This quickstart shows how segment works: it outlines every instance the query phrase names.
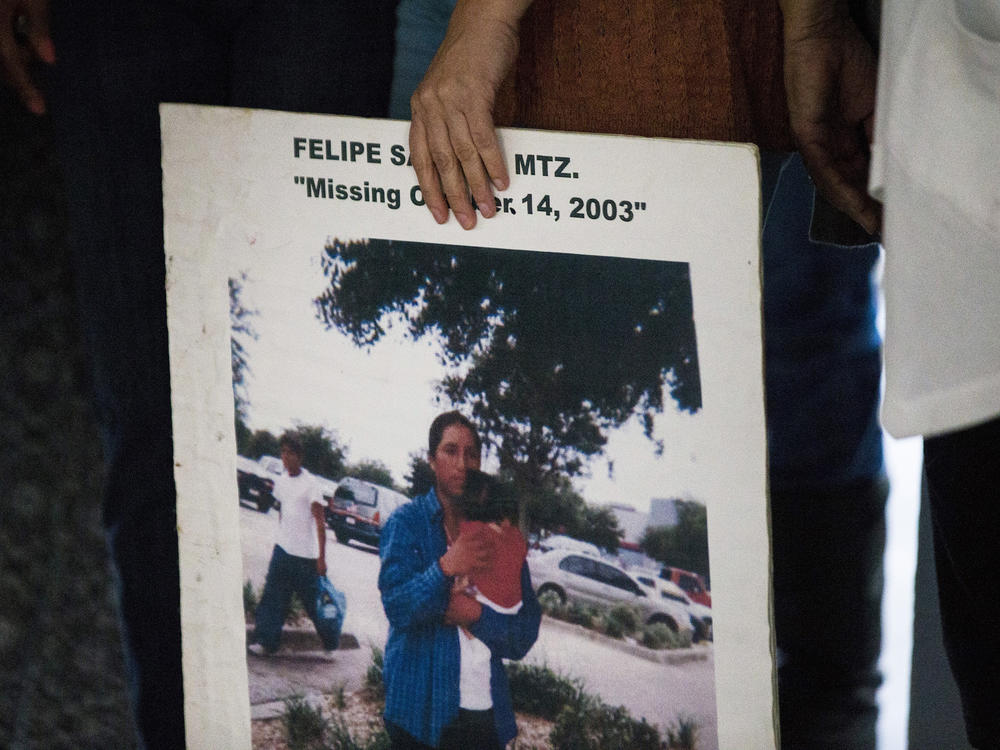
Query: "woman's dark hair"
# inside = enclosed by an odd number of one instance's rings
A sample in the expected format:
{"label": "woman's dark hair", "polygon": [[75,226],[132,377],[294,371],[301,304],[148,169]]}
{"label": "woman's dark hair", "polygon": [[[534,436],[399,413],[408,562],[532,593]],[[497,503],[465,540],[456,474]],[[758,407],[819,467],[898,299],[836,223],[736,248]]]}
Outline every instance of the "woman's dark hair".
{"label": "woman's dark hair", "polygon": [[438,415],[430,425],[428,442],[429,452],[429,458],[434,457],[437,449],[441,442],[445,431],[449,426],[459,425],[468,429],[472,435],[477,451],[482,450],[481,439],[473,423],[466,417],[458,411],[451,411]]}

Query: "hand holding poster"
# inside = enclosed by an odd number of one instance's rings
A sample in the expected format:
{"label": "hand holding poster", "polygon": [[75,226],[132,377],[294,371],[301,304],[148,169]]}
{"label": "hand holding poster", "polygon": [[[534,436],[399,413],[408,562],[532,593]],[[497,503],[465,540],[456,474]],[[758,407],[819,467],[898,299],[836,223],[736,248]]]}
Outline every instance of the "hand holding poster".
{"label": "hand holding poster", "polygon": [[[629,594],[645,625],[670,622],[652,552],[655,528],[677,524],[686,507],[707,516],[707,573],[710,566],[713,641],[650,656],[635,633],[620,640],[545,616],[537,641],[521,664],[556,666],[602,700],[666,732],[694,716],[699,749],[775,746],[760,319],[758,166],[754,149],[744,146],[513,130],[502,132],[513,184],[496,198],[497,216],[468,231],[432,222],[407,162],[406,123],[175,105],[162,107],[165,228],[180,536],[187,728],[190,746],[249,746],[251,702],[263,700],[265,663],[244,652],[243,583],[262,586],[277,514],[261,514],[232,501],[237,446],[233,434],[233,335],[225,291],[234,279],[257,336],[238,339],[248,368],[240,418],[246,428],[263,432],[317,424],[330,430],[358,463],[378,463],[397,479],[414,477],[428,425],[438,413],[457,408],[472,417],[484,442],[483,468],[520,485],[523,528],[541,544],[567,522],[560,509],[570,506],[595,529],[611,517],[617,556],[577,554],[562,547],[527,559],[534,586],[572,604],[601,598],[570,586],[574,575]],[[384,646],[388,628],[375,584],[379,568],[354,515],[354,531],[331,522],[331,531],[351,544],[326,546],[329,576],[349,597],[344,629],[363,645]],[[327,686],[347,679],[351,658],[342,649],[324,674]],[[691,625],[675,618],[674,629],[693,637]],[[330,484],[348,486],[340,472]]]}

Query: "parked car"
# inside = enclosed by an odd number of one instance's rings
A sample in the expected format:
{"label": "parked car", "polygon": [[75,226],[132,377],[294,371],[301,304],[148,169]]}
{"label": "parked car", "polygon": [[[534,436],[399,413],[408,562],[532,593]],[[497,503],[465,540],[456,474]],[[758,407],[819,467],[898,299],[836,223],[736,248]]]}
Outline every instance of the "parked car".
{"label": "parked car", "polygon": [[284,465],[280,458],[272,455],[263,455],[256,461],[262,469],[274,478],[276,478],[284,473]]}
{"label": "parked car", "polygon": [[259,512],[266,513],[275,505],[275,499],[273,495],[274,478],[268,474],[258,462],[237,454],[237,480],[239,499],[255,504]]}
{"label": "parked car", "polygon": [[693,601],[711,607],[712,603],[711,593],[704,578],[696,573],[671,566],[664,565],[661,569],[659,577],[677,584],[687,595]]}
{"label": "parked car", "polygon": [[410,500],[407,496],[394,490],[363,480],[351,477],[346,477],[340,481],[334,494],[332,505],[326,509],[327,524],[333,530],[338,542],[346,544],[352,539],[378,547],[382,526],[394,510]]}
{"label": "parked car", "polygon": [[318,474],[313,474],[313,478],[319,486],[325,503],[327,508],[333,507],[335,494],[339,484],[333,480]]}
{"label": "parked car", "polygon": [[[258,458],[257,462],[264,471],[265,476],[269,478],[273,486],[274,481],[285,473],[284,465],[280,458],[272,455],[264,455]],[[275,498],[273,500],[273,506],[280,511],[281,505],[280,501]]]}
{"label": "parked car", "polygon": [[642,585],[626,572],[596,557],[570,550],[556,549],[527,559],[533,584],[538,595],[550,592],[556,594],[562,602],[573,601],[606,607],[623,603],[635,606],[641,613],[646,623],[663,623],[677,634],[694,633],[686,608],[676,602],[650,595]]}
{"label": "parked car", "polygon": [[691,600],[680,587],[672,582],[658,578],[655,574],[644,572],[633,572],[633,577],[648,589],[650,594],[679,603],[687,610],[694,631],[693,636],[694,643],[704,640],[713,640],[712,613],[711,608]]}
{"label": "parked car", "polygon": [[600,550],[596,545],[561,534],[554,534],[547,537],[538,539],[538,547],[543,553],[555,549],[568,550],[585,554],[589,554],[599,558],[601,554]]}

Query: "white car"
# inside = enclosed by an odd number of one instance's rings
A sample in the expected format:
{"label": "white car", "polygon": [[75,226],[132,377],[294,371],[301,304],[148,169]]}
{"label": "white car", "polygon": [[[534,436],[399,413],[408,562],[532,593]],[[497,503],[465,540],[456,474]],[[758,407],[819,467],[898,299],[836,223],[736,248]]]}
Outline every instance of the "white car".
{"label": "white car", "polygon": [[552,591],[562,602],[573,601],[606,607],[622,603],[634,606],[641,612],[646,624],[663,623],[676,633],[694,635],[689,614],[681,604],[651,594],[629,574],[617,567],[589,554],[563,549],[555,549],[528,559],[530,573],[537,595]]}
{"label": "white car", "polygon": [[572,551],[591,555],[600,558],[601,554],[600,550],[596,545],[564,535],[558,534],[554,534],[538,541],[539,548],[543,552],[547,552],[551,550],[561,550]]}
{"label": "white car", "polygon": [[275,456],[269,455],[262,455],[258,460],[258,464],[274,479],[281,476],[285,471],[283,463],[281,459]]}
{"label": "white car", "polygon": [[694,632],[693,637],[695,642],[713,639],[712,616],[711,608],[691,600],[679,586],[671,581],[662,579],[655,575],[642,571],[636,571],[631,574],[639,583],[645,587],[651,596],[658,596],[664,599],[678,603],[686,609],[689,615]]}

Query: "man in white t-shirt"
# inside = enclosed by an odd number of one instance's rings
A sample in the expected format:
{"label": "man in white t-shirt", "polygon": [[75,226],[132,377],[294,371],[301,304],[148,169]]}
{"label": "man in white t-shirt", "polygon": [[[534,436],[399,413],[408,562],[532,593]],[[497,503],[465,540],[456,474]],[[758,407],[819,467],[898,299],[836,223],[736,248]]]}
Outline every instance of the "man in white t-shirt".
{"label": "man in white t-shirt", "polygon": [[[326,574],[326,531],[322,493],[315,479],[302,465],[303,448],[298,434],[287,432],[280,439],[281,457],[286,472],[276,480],[273,495],[281,504],[279,528],[262,595],[255,614],[256,627],[249,650],[258,655],[272,654],[279,649],[283,624],[289,611],[292,594],[296,593],[315,624],[318,577]],[[330,651],[336,646],[324,644]]]}

